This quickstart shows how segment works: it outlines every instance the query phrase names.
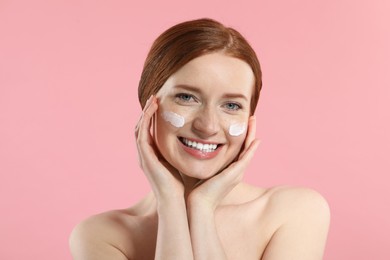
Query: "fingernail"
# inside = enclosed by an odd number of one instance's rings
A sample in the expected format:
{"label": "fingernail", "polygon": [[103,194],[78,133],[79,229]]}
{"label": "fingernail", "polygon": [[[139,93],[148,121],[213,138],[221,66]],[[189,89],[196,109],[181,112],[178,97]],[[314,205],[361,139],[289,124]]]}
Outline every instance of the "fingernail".
{"label": "fingernail", "polygon": [[147,106],[150,102],[153,96],[152,94],[148,99],[146,103]]}

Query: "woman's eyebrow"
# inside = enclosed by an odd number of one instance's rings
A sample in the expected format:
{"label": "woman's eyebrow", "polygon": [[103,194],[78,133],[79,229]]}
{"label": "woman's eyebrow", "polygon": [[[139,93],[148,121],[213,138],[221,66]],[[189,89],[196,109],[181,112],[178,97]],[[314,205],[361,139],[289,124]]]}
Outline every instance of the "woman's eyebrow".
{"label": "woman's eyebrow", "polygon": [[227,93],[222,96],[225,98],[241,98],[245,100],[246,101],[248,101],[247,97],[244,95],[240,93]]}
{"label": "woman's eyebrow", "polygon": [[175,85],[174,88],[182,89],[198,93],[202,93],[202,92],[199,88],[192,86],[184,84],[177,84],[179,85]]}
{"label": "woman's eyebrow", "polygon": [[[177,84],[179,85],[175,85],[174,88],[182,89],[198,93],[202,94],[202,90],[201,89],[190,85],[182,84]],[[246,101],[248,101],[247,97],[244,95],[240,93],[226,93],[221,97],[226,98],[241,98],[245,100]]]}

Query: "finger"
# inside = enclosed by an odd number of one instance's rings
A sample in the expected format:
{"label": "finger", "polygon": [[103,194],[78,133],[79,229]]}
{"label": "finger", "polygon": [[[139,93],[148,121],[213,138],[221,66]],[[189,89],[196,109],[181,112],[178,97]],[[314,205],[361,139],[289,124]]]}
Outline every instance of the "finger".
{"label": "finger", "polygon": [[148,99],[143,109],[142,114],[136,125],[135,130],[135,136],[136,140],[138,138],[138,134],[141,121],[142,121],[142,117],[144,113],[144,111],[146,111],[150,105],[152,98],[153,100],[153,95],[151,95]]}
{"label": "finger", "polygon": [[230,164],[230,166],[222,171],[221,173],[216,175],[209,179],[205,180],[201,180],[195,185],[194,189],[196,188],[200,193],[204,193],[209,194],[214,198],[211,200],[217,203],[229,193],[235,186],[241,182],[245,169],[248,165],[254,154],[259,144],[259,140],[255,139],[250,145],[243,155],[242,159]]}
{"label": "finger", "polygon": [[254,116],[252,116],[249,121],[250,125],[250,128],[248,128],[248,134],[246,140],[246,147],[250,147],[249,146],[253,141],[255,139],[256,131],[256,117]]}
{"label": "finger", "polygon": [[232,164],[218,175],[215,177],[217,177],[221,178],[221,182],[224,182],[226,186],[227,185],[232,182],[234,183],[241,180],[245,170],[249,164],[254,155],[256,150],[260,144],[260,140],[256,139],[251,143],[246,151],[244,151],[240,159]]}
{"label": "finger", "polygon": [[254,139],[251,143],[247,150],[243,153],[242,157],[238,162],[237,160],[237,164],[240,164],[240,162],[244,162],[242,163],[246,166],[250,161],[253,157],[258,147],[261,142],[259,139]]}
{"label": "finger", "polygon": [[256,132],[256,118],[255,116],[251,116],[249,119],[248,124],[248,130],[244,145],[244,146],[240,154],[239,158],[240,160],[243,154],[244,154],[251,144],[255,138]]}
{"label": "finger", "polygon": [[144,141],[150,143],[151,141],[151,136],[150,132],[151,122],[152,117],[157,110],[158,106],[154,96],[152,98],[149,105],[148,103],[148,107],[144,107],[147,108],[144,110],[140,120],[138,135],[137,141],[139,142],[143,142]]}
{"label": "finger", "polygon": [[151,95],[146,102],[145,106],[143,107],[142,114],[137,124],[137,126],[139,126],[143,113],[148,109],[154,97],[154,95]]}
{"label": "finger", "polygon": [[155,153],[155,149],[150,131],[152,118],[158,107],[155,96],[151,96],[144,108],[142,115],[137,126],[136,133],[137,137],[136,141],[140,165],[143,170],[145,166],[150,167],[154,165],[159,161]]}
{"label": "finger", "polygon": [[[158,99],[153,95],[152,95],[149,102],[146,104],[142,115],[140,120],[138,133],[142,133],[138,139],[137,138],[137,143],[139,148],[146,147],[141,151],[140,151],[143,155],[147,155],[148,157],[152,156],[160,161],[163,157],[160,152],[154,140],[153,139],[153,135],[150,130],[153,126],[156,116],[156,112],[158,108]],[[143,144],[149,144],[146,146]]]}
{"label": "finger", "polygon": [[259,144],[259,140],[255,139],[250,145],[247,150],[244,154],[241,160],[237,161],[233,163],[219,174],[214,176],[207,180],[202,180],[194,186],[200,191],[203,190],[213,191],[215,201],[219,201],[227,195],[237,184],[241,182],[245,169],[248,165],[254,154]]}

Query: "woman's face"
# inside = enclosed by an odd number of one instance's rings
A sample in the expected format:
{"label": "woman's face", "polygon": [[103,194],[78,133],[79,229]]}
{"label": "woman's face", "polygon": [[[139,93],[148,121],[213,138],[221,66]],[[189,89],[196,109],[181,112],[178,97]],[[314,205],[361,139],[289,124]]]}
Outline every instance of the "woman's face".
{"label": "woman's face", "polygon": [[159,107],[155,117],[155,140],[158,148],[164,158],[174,167],[183,174],[198,179],[208,179],[229,165],[239,153],[247,134],[247,125],[250,114],[250,102],[254,86],[254,76],[250,66],[242,60],[220,53],[211,53],[199,57],[192,60],[171,76],[165,83],[156,95],[158,99]]}

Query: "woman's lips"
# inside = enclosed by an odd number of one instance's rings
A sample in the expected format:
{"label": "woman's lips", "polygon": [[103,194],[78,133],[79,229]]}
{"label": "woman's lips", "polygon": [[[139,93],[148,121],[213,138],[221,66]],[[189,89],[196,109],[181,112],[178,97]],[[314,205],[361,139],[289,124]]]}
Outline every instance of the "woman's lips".
{"label": "woman's lips", "polygon": [[185,152],[198,159],[209,159],[213,158],[218,155],[223,145],[218,145],[216,149],[215,150],[211,152],[207,152],[196,149],[195,148],[189,147],[184,144],[178,139],[177,139],[179,144]]}

